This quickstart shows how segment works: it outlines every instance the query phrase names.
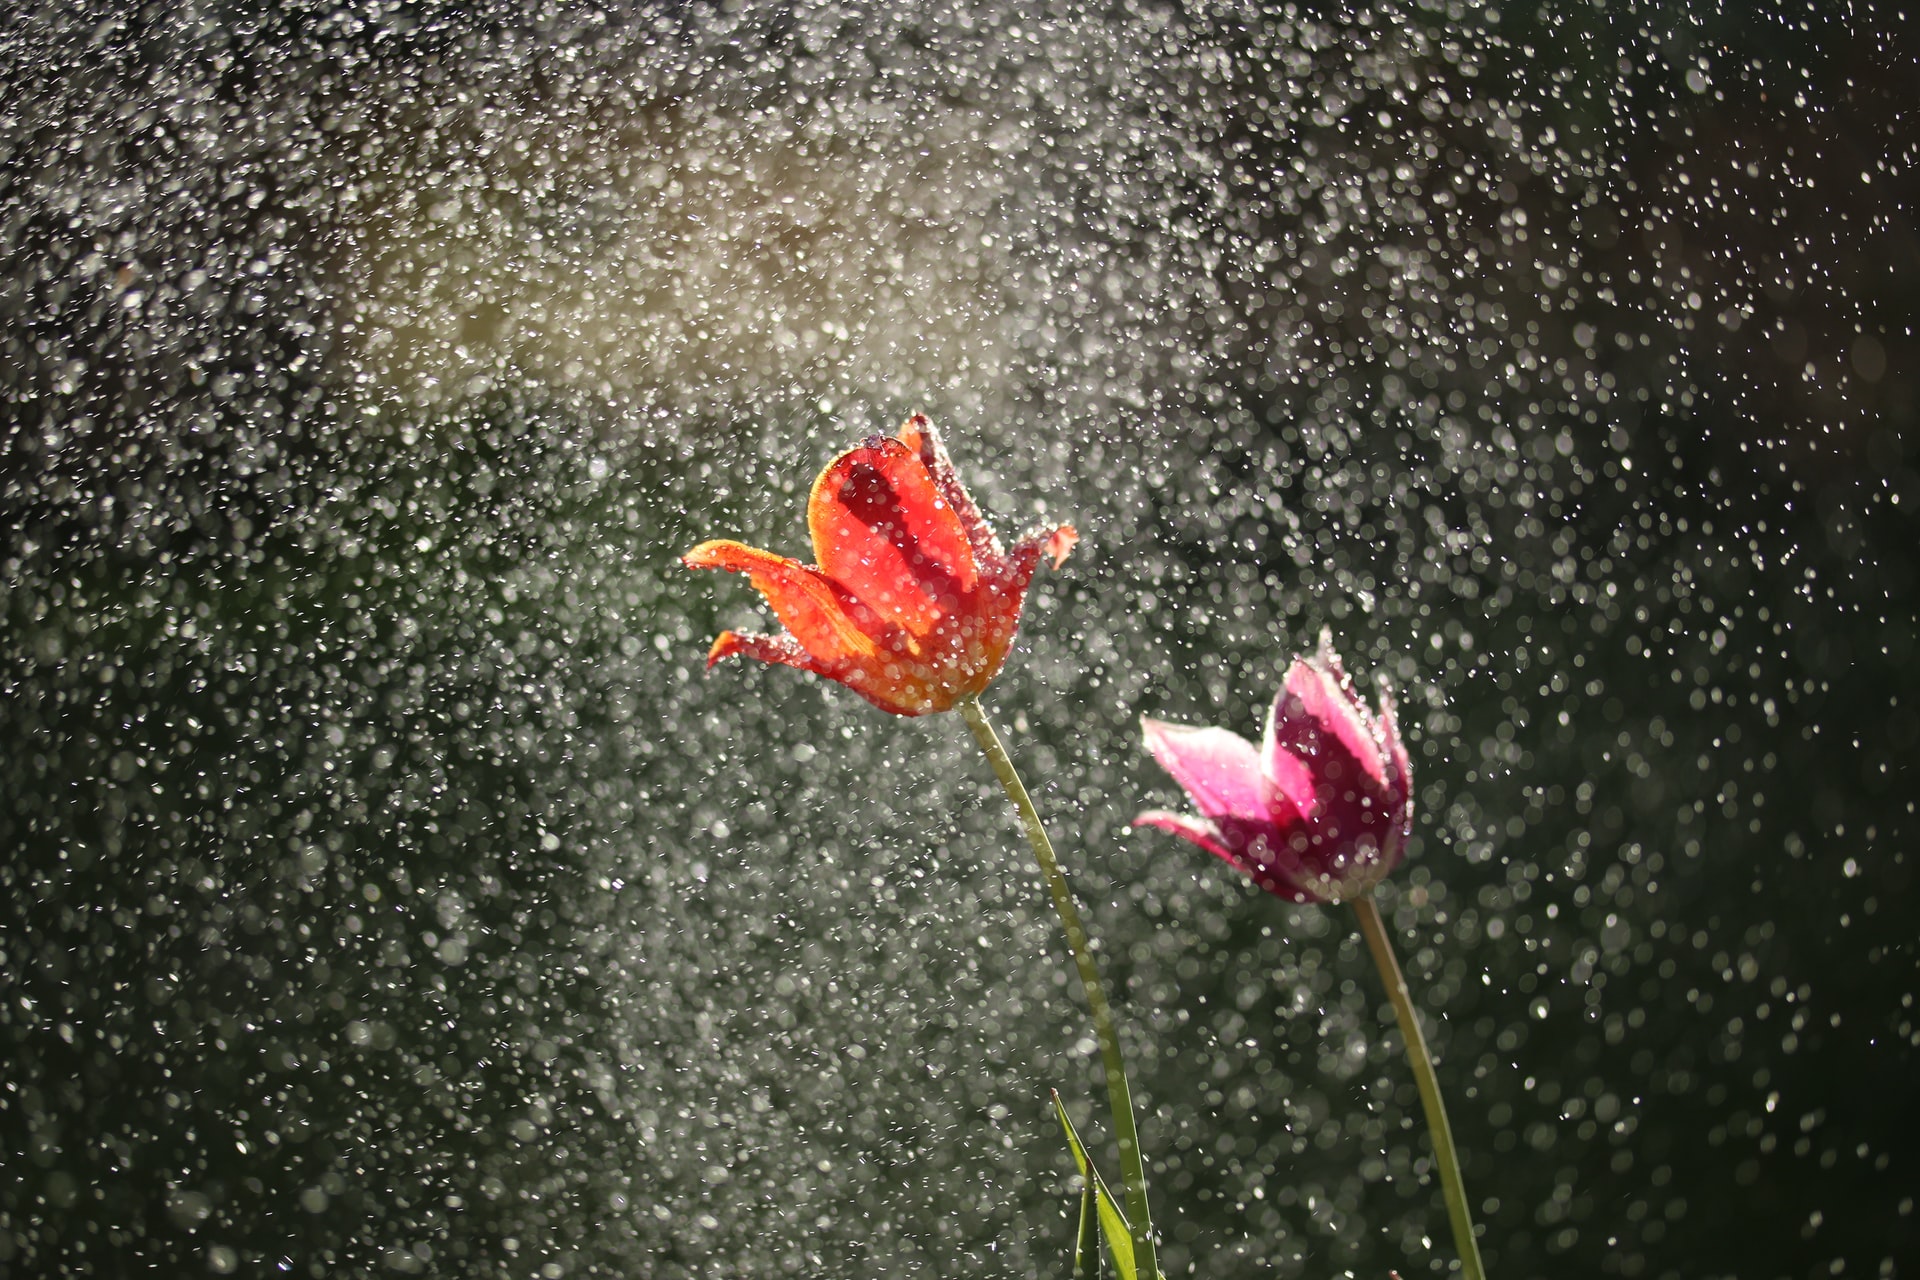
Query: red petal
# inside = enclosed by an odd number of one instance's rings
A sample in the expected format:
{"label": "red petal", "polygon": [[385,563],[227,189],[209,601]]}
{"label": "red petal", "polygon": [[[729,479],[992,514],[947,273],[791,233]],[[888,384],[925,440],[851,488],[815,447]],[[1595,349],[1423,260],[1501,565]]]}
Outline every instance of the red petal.
{"label": "red petal", "polygon": [[847,452],[828,465],[815,484],[809,505],[809,523],[820,570],[882,618],[923,637],[977,585],[975,555],[957,511],[941,493],[919,452],[898,440],[882,438]]}
{"label": "red petal", "polygon": [[1043,556],[1050,558],[1052,566],[1057,569],[1078,542],[1078,536],[1072,526],[1065,525],[1049,530],[1037,530],[1021,540],[1004,560],[994,591],[1000,598],[1013,600],[1016,617],[1038,563]]}
{"label": "red petal", "polygon": [[957,476],[939,435],[925,415],[916,414],[905,422],[896,435],[900,442],[919,456],[940,494],[958,518],[973,551],[977,563],[992,563],[1002,555],[998,541]]}
{"label": "red petal", "polygon": [[716,540],[700,544],[681,558],[689,568],[714,568],[746,573],[782,622],[808,654],[821,663],[835,666],[872,660],[879,651],[874,638],[857,620],[858,607],[816,570],[791,559],[729,540]]}
{"label": "red petal", "polygon": [[740,654],[768,663],[784,665],[822,674],[821,665],[791,636],[774,637],[752,633],[743,633],[727,630],[717,637],[710,649],[707,661],[708,668],[729,657]]}
{"label": "red petal", "polygon": [[1040,548],[1041,552],[1050,558],[1051,567],[1057,570],[1080,540],[1076,530],[1072,525],[1062,525],[1045,534]]}

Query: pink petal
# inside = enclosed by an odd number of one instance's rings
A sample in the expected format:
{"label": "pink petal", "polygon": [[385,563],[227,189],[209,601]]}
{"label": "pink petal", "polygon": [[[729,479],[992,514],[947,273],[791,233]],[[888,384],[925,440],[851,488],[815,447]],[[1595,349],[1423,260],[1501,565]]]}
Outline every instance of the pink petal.
{"label": "pink petal", "polygon": [[1231,731],[1215,727],[1191,728],[1143,718],[1142,727],[1147,750],[1177,781],[1207,818],[1233,817],[1256,822],[1271,821],[1258,750],[1253,745]]}
{"label": "pink petal", "polygon": [[1148,826],[1168,831],[1215,854],[1247,874],[1251,872],[1249,865],[1229,848],[1225,835],[1213,821],[1163,810],[1148,810],[1138,815],[1131,824],[1135,827]]}
{"label": "pink petal", "polygon": [[1299,816],[1309,818],[1317,811],[1313,774],[1308,764],[1284,744],[1280,726],[1282,716],[1287,714],[1289,695],[1284,686],[1269,707],[1262,742],[1262,765],[1269,788],[1269,802],[1277,811],[1283,803]]}
{"label": "pink petal", "polygon": [[1210,820],[1158,810],[1142,812],[1131,825],[1156,827],[1174,833],[1221,858],[1266,891],[1299,904],[1325,900],[1303,884],[1304,871],[1298,866],[1298,859],[1287,854],[1280,829],[1254,823],[1251,827],[1229,821],[1227,827]]}
{"label": "pink petal", "polygon": [[1370,715],[1345,684],[1331,655],[1324,653],[1312,659],[1295,660],[1287,675],[1283,696],[1291,705],[1276,707],[1277,740],[1303,746],[1321,734],[1330,734],[1374,781],[1384,788],[1387,784],[1381,739]]}

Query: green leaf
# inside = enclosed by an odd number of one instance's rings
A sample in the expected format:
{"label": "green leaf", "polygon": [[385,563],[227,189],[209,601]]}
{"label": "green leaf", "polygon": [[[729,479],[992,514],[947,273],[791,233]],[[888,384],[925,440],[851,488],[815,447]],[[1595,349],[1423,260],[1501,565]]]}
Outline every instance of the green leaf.
{"label": "green leaf", "polygon": [[1074,1280],[1099,1280],[1100,1262],[1100,1242],[1095,1192],[1089,1181],[1084,1186],[1081,1201],[1074,1264]]}
{"label": "green leaf", "polygon": [[1128,1223],[1120,1206],[1092,1164],[1056,1089],[1051,1093],[1054,1106],[1079,1171],[1095,1198],[1099,1226],[1105,1237],[1120,1280],[1138,1280],[1132,1236]]}

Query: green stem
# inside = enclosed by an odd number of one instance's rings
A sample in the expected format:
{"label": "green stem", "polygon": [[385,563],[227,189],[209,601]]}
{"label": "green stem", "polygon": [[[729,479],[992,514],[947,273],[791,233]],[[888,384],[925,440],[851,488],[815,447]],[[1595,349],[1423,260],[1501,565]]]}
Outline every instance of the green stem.
{"label": "green stem", "polygon": [[1055,908],[1063,926],[1090,1007],[1101,1051],[1126,1192],[1128,1221],[1139,1275],[1146,1280],[1158,1278],[1146,1185],[1145,1166],[1134,1119],[1129,1083],[1114,1021],[1087,934],[1040,818],[1006,751],[976,698],[968,698],[957,704],[994,771],[1015,806],[1042,871]]}
{"label": "green stem", "polygon": [[1370,893],[1353,901],[1363,934],[1393,1004],[1427,1118],[1442,1189],[1460,1257],[1463,1280],[1484,1280],[1484,1268],[1480,1257],[1455,1145],[1431,1058],[1405,980],[1386,933],[1379,910]]}

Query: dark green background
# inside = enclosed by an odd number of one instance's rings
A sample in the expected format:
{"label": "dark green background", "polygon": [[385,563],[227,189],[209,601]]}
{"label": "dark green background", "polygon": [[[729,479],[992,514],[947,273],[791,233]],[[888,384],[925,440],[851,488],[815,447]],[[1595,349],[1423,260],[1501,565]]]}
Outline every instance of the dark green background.
{"label": "dark green background", "polygon": [[[989,698],[1076,878],[1130,1028],[1169,1275],[1438,1275],[1452,1257],[1411,1082],[1350,918],[1263,897],[1190,848],[1125,823],[1177,797],[1136,747],[1138,714],[1253,729],[1287,659],[1329,626],[1352,669],[1395,681],[1419,781],[1417,839],[1383,898],[1432,1033],[1495,1276],[1900,1275],[1914,1253],[1914,508],[1914,134],[1910,23],[1881,8],[1758,6],[1703,22],[1682,6],[1615,4],[1538,11],[962,8],[16,6],[0,42],[0,1048],[0,1275],[1064,1275],[1073,1199],[1046,1088],[1100,1132],[1082,1013],[1011,818],[957,721],[899,721],[791,671],[699,668],[712,633],[756,618],[744,583],[681,572],[676,553],[722,533],[802,555],[805,485],[834,451],[925,408],[1005,534],[1045,514],[1078,523],[1082,546],[1036,589],[1018,650]],[[456,253],[553,270],[562,294],[624,278],[699,335],[540,365],[483,321],[478,285],[421,275]],[[723,330],[772,324],[726,284],[687,301],[688,262],[742,260],[784,281],[812,254],[831,299],[926,289],[930,336],[897,358],[861,323],[790,359]],[[671,181],[759,199],[746,171],[779,138],[872,199],[824,231],[728,241],[677,224]],[[436,391],[369,337],[372,295],[412,288],[471,335]],[[946,320],[998,335],[978,377],[923,377]],[[416,212],[452,189],[483,194],[435,241]],[[862,244],[900,252],[885,281],[861,276]],[[631,175],[659,164],[654,207],[637,206]],[[988,159],[939,170],[957,136]]]}

